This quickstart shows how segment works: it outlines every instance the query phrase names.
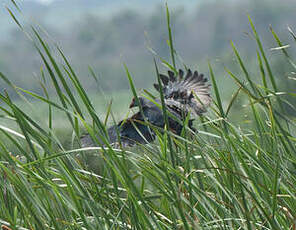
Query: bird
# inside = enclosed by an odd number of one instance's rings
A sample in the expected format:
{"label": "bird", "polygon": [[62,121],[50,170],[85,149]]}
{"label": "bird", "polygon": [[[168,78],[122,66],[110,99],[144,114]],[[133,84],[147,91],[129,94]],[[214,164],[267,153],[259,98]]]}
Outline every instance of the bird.
{"label": "bird", "polygon": [[[193,126],[193,121],[199,116],[206,112],[211,102],[210,85],[207,78],[203,74],[199,74],[197,70],[193,72],[188,68],[185,75],[184,70],[180,69],[176,72],[169,70],[167,75],[163,74],[159,74],[161,86],[158,84],[153,84],[154,88],[160,93],[162,92],[165,106],[168,116],[168,124],[170,131],[177,135],[180,135],[184,127],[184,121],[189,115],[188,126],[191,130],[196,131]],[[166,124],[165,119],[161,105],[161,98],[155,97],[154,101],[142,96],[132,98],[129,108],[135,108],[139,106],[140,110],[132,116],[113,125],[107,129],[107,139],[111,145],[116,146],[131,147],[138,144],[145,144],[153,142],[156,137],[155,128],[163,130]],[[95,143],[89,134],[85,134],[80,139],[82,147],[89,147],[98,146],[97,142],[104,146],[106,145],[98,135],[96,136],[97,140]]]}

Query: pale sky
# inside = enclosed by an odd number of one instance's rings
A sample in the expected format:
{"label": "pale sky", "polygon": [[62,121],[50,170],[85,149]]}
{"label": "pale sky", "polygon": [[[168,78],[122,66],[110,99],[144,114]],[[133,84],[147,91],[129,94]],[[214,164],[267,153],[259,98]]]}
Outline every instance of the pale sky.
{"label": "pale sky", "polygon": [[56,0],[33,0],[44,4],[48,4]]}

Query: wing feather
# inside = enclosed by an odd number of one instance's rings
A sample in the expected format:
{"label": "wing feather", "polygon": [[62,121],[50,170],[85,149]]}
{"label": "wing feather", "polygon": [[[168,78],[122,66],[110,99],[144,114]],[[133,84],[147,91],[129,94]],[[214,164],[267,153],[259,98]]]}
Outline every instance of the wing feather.
{"label": "wing feather", "polygon": [[190,113],[194,116],[198,116],[205,112],[207,108],[211,102],[210,89],[210,84],[207,83],[208,79],[202,74],[200,74],[196,71],[193,72],[189,69],[188,69],[184,79],[184,74],[183,70],[179,70],[178,73],[179,76],[175,76],[175,75],[172,71],[168,71],[168,76],[169,77],[165,78],[170,80],[164,84],[163,91],[165,98],[166,104],[170,107],[179,108],[179,111],[182,111],[186,114]]}
{"label": "wing feather", "polygon": [[169,79],[166,75],[160,74],[159,73],[160,78],[164,85],[168,85]]}

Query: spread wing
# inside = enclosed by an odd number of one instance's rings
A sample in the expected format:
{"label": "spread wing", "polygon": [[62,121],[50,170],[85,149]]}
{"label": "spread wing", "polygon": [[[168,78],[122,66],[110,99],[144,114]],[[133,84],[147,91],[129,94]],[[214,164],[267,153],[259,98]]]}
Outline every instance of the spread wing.
{"label": "spread wing", "polygon": [[[180,69],[177,75],[173,71],[168,71],[168,75],[160,74],[160,78],[163,84],[163,92],[165,99],[166,105],[181,114],[184,113],[186,114],[191,113],[195,117],[205,112],[211,101],[210,90],[210,84],[207,83],[207,78],[205,78],[203,74],[200,74],[196,71],[192,72],[189,68],[185,76],[184,75],[184,71]],[[154,84],[155,89],[159,91],[160,89],[159,84]]]}
{"label": "spread wing", "polygon": [[[198,74],[197,70],[192,73],[189,68],[184,77],[184,71],[180,70],[177,75],[170,71],[168,71],[168,75],[159,75],[163,84],[163,92],[165,99],[165,103],[169,110],[169,112],[182,121],[183,116],[189,113],[194,117],[200,115],[205,112],[211,101],[210,92],[210,86],[203,74]],[[147,125],[143,124],[144,119],[142,115],[139,111],[131,117],[118,123],[108,128],[108,135],[109,143],[117,146],[120,139],[122,146],[132,146],[138,143],[145,144],[145,143],[154,141],[155,137],[155,133]],[[162,112],[158,107],[151,102],[147,101],[143,98],[139,98],[143,110],[143,114],[149,123],[155,126],[162,128],[164,127],[164,120]],[[170,126],[176,134],[180,135],[183,126],[173,119],[169,117]],[[81,142],[83,147],[97,146],[96,145],[88,134],[81,137]],[[159,92],[160,88],[159,85],[155,84],[153,85]],[[103,144],[102,140],[97,136],[98,141]],[[192,129],[192,120],[190,120],[190,126]],[[131,105],[135,106],[133,103]]]}

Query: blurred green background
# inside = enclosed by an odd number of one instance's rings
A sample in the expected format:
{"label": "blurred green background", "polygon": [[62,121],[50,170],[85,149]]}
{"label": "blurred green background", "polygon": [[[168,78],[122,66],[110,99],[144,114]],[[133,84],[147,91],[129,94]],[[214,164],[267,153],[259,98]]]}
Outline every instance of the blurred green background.
{"label": "blurred green background", "polygon": [[[295,18],[296,0],[216,0],[193,1],[185,0],[168,0],[168,9],[163,0],[0,0],[0,212],[0,226],[4,229],[100,229],[294,229],[296,216],[295,141],[296,107]],[[135,82],[139,95],[144,87],[152,91],[152,83],[156,81],[154,57],[161,73],[167,71],[166,62],[171,62],[170,51],[167,43],[168,33],[167,19],[170,15],[178,68],[189,67],[211,77],[213,102],[206,114],[195,121],[194,125],[198,132],[187,132],[186,128],[180,138],[169,132],[160,132],[155,143],[128,148],[80,149],[77,141],[86,127],[91,135],[101,126],[97,116],[104,122],[108,105],[112,100],[112,114],[117,122],[133,113],[128,107],[133,94],[129,87]],[[126,72],[130,72],[132,76],[129,85]],[[71,64],[65,66],[66,58],[62,59],[64,53]],[[72,67],[80,79],[76,80]],[[10,16],[4,5],[12,11]],[[50,98],[44,101],[37,101],[41,98]],[[19,12],[14,2],[21,7]]]}
{"label": "blurred green background", "polygon": [[[122,119],[128,112],[128,105],[132,97],[122,63],[127,65],[138,89],[145,88],[150,89],[156,79],[151,48],[161,57],[168,60],[170,55],[167,43],[168,35],[166,24],[164,1],[158,0],[125,1],[121,0],[71,0],[35,1],[26,0],[18,2],[24,14],[15,13],[29,28],[30,24],[39,25],[43,36],[52,44],[58,43],[70,60],[72,65],[88,91],[97,109],[99,115],[103,118],[108,104],[112,99],[113,103],[112,108],[116,119]],[[187,1],[167,0],[171,13],[175,47],[179,56],[178,66],[182,67],[184,62],[189,67],[204,73],[208,76],[208,60],[212,63],[223,97],[223,101],[228,102],[237,87],[224,70],[225,66],[238,75],[242,74],[230,46],[230,39],[234,42],[244,60],[253,79],[260,79],[259,69],[256,65],[257,61],[255,41],[251,35],[247,15],[251,16],[262,39],[274,72],[282,89],[295,93],[296,85],[295,77],[287,62],[282,60],[282,55],[280,51],[271,49],[277,46],[269,30],[271,24],[285,44],[289,44],[293,38],[288,34],[287,25],[295,30],[295,18],[296,0],[247,0]],[[41,59],[28,38],[17,26],[5,8],[5,4],[10,5],[10,1],[4,0],[0,12],[0,71],[10,78],[17,86],[42,94],[42,89],[39,83],[41,78],[40,69],[43,65]],[[24,107],[43,123],[47,122],[47,106],[34,101],[32,107],[20,100],[20,104]],[[244,115],[244,105],[249,102],[240,97],[236,102],[235,106],[237,113],[233,112],[232,119],[248,123],[247,113]],[[56,113],[54,126],[58,133],[66,132],[64,118]],[[16,100],[20,98],[2,81],[0,87],[1,92],[6,88],[11,96]],[[98,78],[96,82],[90,73],[89,66],[93,69]],[[296,116],[287,108],[287,112],[292,117]],[[0,123],[7,123],[6,119],[1,119]],[[166,67],[160,67],[162,72],[166,71]],[[294,50],[290,49],[292,55]],[[291,99],[292,104],[296,103]]]}

